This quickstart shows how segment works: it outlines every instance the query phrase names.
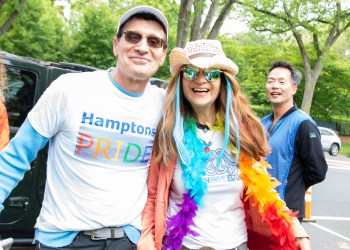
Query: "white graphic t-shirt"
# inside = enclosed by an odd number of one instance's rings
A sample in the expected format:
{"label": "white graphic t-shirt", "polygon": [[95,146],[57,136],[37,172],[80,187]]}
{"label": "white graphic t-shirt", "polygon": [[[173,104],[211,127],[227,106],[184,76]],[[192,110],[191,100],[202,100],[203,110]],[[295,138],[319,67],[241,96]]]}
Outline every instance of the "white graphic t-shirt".
{"label": "white graphic t-shirt", "polygon": [[107,71],[97,71],[85,73],[75,73],[63,75],[53,82],[27,117],[35,130],[45,137],[50,138],[47,167],[47,178],[44,199],[41,211],[35,226],[44,232],[70,231],[81,231],[113,226],[132,225],[141,230],[141,214],[147,198],[147,188],[146,183],[151,153],[156,127],[161,115],[161,108],[165,94],[165,90],[148,84],[142,96],[134,96],[118,90],[109,79]]}
{"label": "white graphic t-shirt", "polygon": [[[243,193],[243,182],[240,178],[240,171],[235,160],[235,155],[230,152],[229,146],[226,149],[220,165],[216,168],[216,161],[221,152],[224,138],[222,132],[218,131],[212,136],[213,144],[209,147],[212,151],[212,156],[207,160],[206,175],[203,177],[208,186],[208,191],[203,198],[203,207],[198,209],[194,222],[197,227],[190,227],[200,235],[196,237],[188,234],[183,241],[183,245],[191,249],[198,249],[205,246],[220,250],[234,248],[247,241],[247,230],[245,222],[245,217],[243,205],[241,198]],[[167,216],[170,217],[175,215],[179,210],[178,206],[174,205],[183,203],[182,196],[186,191],[182,177],[181,163],[177,162],[173,179],[171,186]],[[207,131],[210,140],[212,131]],[[203,137],[203,130],[201,134]]]}

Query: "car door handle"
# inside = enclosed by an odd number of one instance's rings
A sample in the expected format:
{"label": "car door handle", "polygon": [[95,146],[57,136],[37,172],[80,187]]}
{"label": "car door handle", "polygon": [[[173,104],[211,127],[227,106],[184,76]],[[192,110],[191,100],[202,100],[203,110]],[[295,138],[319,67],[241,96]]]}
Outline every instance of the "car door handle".
{"label": "car door handle", "polygon": [[28,207],[29,201],[28,203],[29,199],[28,197],[20,196],[18,197],[13,197],[9,198],[10,204],[9,202],[9,207],[22,208],[26,211]]}

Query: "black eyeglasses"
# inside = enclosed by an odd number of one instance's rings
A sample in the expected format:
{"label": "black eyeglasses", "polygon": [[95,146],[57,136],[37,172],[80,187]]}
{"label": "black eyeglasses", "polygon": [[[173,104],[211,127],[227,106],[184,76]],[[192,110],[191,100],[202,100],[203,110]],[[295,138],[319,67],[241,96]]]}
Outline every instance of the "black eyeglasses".
{"label": "black eyeglasses", "polygon": [[[215,81],[216,80],[220,77],[221,71],[220,69],[212,68],[207,68],[203,70],[203,72],[205,79],[211,82]],[[200,72],[200,70],[198,67],[190,66],[185,66],[183,69],[184,77],[188,80],[193,80],[197,78]]]}
{"label": "black eyeglasses", "polygon": [[[154,36],[147,36],[149,37],[145,37],[147,41],[148,46],[152,48],[158,48],[165,47],[166,49],[166,44],[164,40],[161,38]],[[144,36],[136,32],[130,31],[126,31],[122,33],[125,35],[125,40],[130,43],[135,44],[139,43],[142,39],[143,37]]]}

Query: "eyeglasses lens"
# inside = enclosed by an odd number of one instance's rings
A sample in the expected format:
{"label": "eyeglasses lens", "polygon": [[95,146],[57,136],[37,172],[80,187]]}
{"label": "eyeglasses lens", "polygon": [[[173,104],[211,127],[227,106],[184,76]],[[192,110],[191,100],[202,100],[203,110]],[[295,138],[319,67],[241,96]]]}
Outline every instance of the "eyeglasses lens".
{"label": "eyeglasses lens", "polygon": [[[199,68],[189,67],[191,66],[185,66],[183,69],[184,77],[188,80],[193,80],[197,78],[199,74],[200,70]],[[212,82],[216,80],[220,77],[221,71],[218,69],[212,68],[211,68],[204,69],[204,73],[203,71],[204,76],[208,81]]]}
{"label": "eyeglasses lens", "polygon": [[[125,35],[125,40],[130,43],[136,44],[140,42],[142,40],[143,36],[140,34],[136,32],[130,31],[126,31],[122,33]],[[163,46],[164,42],[161,38],[152,36],[148,36],[150,37],[146,37],[147,43],[149,47],[156,48],[160,48]]]}
{"label": "eyeglasses lens", "polygon": [[187,80],[193,80],[197,78],[199,74],[199,69],[197,69],[187,66],[186,65],[183,69],[183,71],[184,75]]}

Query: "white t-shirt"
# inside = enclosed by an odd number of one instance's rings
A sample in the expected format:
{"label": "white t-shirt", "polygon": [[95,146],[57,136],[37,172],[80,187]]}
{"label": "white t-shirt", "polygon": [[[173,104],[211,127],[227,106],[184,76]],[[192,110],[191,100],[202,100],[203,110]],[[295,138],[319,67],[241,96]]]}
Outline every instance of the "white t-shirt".
{"label": "white t-shirt", "polygon": [[47,232],[74,231],[81,231],[113,226],[121,226],[129,224],[141,230],[141,214],[147,198],[147,188],[146,184],[152,147],[157,124],[161,116],[161,109],[166,90],[148,84],[142,96],[134,96],[115,87],[109,78],[106,70],[85,73],[73,73],[60,76],[45,92],[28,116],[30,122],[36,131],[45,137],[50,138],[47,165],[47,180],[42,208],[35,227]]}
{"label": "white t-shirt", "polygon": [[[194,220],[196,227],[190,227],[200,235],[196,237],[190,235],[184,236],[183,245],[191,249],[198,249],[205,246],[214,248],[218,250],[223,249],[231,249],[247,241],[247,230],[245,222],[245,217],[243,205],[241,198],[243,193],[243,183],[239,176],[240,172],[235,161],[235,156],[230,151],[229,147],[226,148],[225,153],[220,166],[216,170],[216,161],[222,149],[223,141],[223,134],[217,130],[213,137],[213,143],[210,148],[213,152],[212,157],[208,159],[207,163],[205,180],[208,186],[208,191],[203,198],[203,208],[199,207],[197,214]],[[174,216],[180,209],[174,204],[181,204],[183,201],[182,196],[186,191],[182,177],[182,170],[179,162],[177,162],[173,179],[171,186],[167,216]],[[205,140],[209,141],[213,131],[207,131]],[[204,136],[203,131],[200,135]]]}

